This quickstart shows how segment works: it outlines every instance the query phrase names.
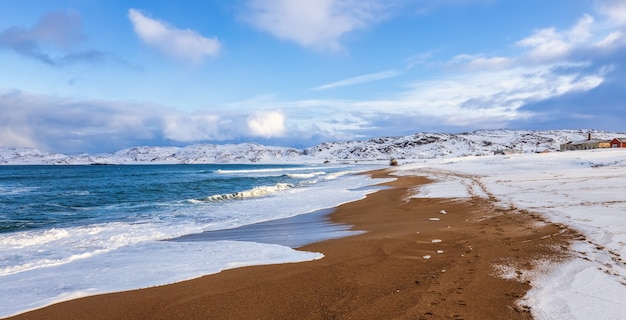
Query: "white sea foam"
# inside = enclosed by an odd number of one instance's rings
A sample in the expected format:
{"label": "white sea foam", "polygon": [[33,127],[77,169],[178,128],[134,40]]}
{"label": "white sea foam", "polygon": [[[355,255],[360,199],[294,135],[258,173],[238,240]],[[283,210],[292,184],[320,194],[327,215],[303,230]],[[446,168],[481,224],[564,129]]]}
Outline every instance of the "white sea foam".
{"label": "white sea foam", "polygon": [[279,183],[272,186],[261,186],[248,190],[234,193],[214,195],[201,199],[201,201],[212,202],[216,202],[230,200],[237,200],[251,198],[262,197],[271,194],[289,189],[294,187],[294,185],[286,183]]}
{"label": "white sea foam", "polygon": [[339,171],[341,172],[336,172],[330,173],[323,178],[326,180],[332,180],[346,175],[358,173],[357,171]]}
{"label": "white sea foam", "polygon": [[290,178],[301,179],[307,179],[312,178],[326,174],[326,172],[322,171],[318,172],[308,173],[296,173],[286,174],[286,176]]}
{"label": "white sea foam", "polygon": [[131,224],[116,222],[90,226],[86,226],[24,232],[11,233],[6,235],[0,235],[0,256],[4,257],[0,262],[0,276],[36,269],[45,268],[71,263],[77,260],[91,258],[102,253],[148,241],[160,240],[187,233],[200,231],[201,229],[183,225],[169,226],[150,224]]}
{"label": "white sea foam", "polygon": [[54,303],[89,295],[161,285],[185,280],[231,268],[244,266],[313,260],[322,258],[323,254],[298,251],[278,245],[231,241],[209,242],[168,242],[160,241],[131,246],[101,254],[98,259],[80,259],[71,264],[63,264],[51,266],[45,269],[36,269],[1,277],[3,284],[0,288],[0,294],[3,298],[0,304],[0,318]]}
{"label": "white sea foam", "polygon": [[53,229],[30,232],[25,232],[11,233],[0,237],[0,249],[9,247],[17,249],[21,249],[27,247],[40,245],[61,239],[66,238],[70,236],[69,232],[65,229],[53,228]]}

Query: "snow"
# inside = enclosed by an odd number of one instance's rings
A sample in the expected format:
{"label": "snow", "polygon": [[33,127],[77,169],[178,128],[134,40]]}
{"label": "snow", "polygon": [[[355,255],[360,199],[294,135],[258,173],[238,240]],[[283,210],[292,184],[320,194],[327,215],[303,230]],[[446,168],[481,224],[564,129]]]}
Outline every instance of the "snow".
{"label": "snow", "polygon": [[87,154],[69,155],[45,153],[35,149],[0,147],[0,164],[32,164],[36,165],[49,164],[61,165],[84,164],[185,164],[208,163],[305,163],[313,161],[318,162],[320,160],[303,155],[300,150],[284,147],[263,146],[250,143],[244,143],[235,145],[217,145],[201,144],[182,147],[163,147],[143,146],[129,148],[110,153],[97,154],[93,155]]}
{"label": "snow", "polygon": [[[546,220],[566,225],[582,233],[585,239],[574,243],[572,249],[574,256],[562,264],[539,268],[532,281],[533,287],[520,303],[531,306],[531,312],[536,319],[622,319],[626,313],[626,222],[626,149],[597,149],[585,151],[556,152],[544,154],[523,154],[437,159],[395,167],[395,175],[425,175],[438,181],[415,190],[415,197],[449,197],[470,196],[489,197],[499,205],[508,208],[517,208],[541,214]],[[502,269],[507,266],[495,266]]]}

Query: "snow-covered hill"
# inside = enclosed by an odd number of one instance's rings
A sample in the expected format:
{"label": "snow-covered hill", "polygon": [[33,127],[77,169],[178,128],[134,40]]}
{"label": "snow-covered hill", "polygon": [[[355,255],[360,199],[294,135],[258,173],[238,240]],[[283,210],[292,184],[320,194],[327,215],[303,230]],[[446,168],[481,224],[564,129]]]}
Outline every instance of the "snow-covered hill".
{"label": "snow-covered hill", "polygon": [[145,146],[129,148],[110,153],[92,155],[88,154],[68,155],[44,153],[34,149],[0,148],[0,164],[180,164],[209,163],[278,163],[302,161],[306,158],[301,151],[293,148],[265,146],[248,143],[233,145],[209,145],[201,144],[182,147],[153,147]]}
{"label": "snow-covered hill", "polygon": [[474,155],[488,155],[498,151],[509,153],[522,153],[560,150],[560,144],[587,139],[589,132],[593,139],[611,139],[615,137],[624,137],[626,134],[593,130],[555,130],[541,131],[519,130],[478,130],[470,133],[451,134],[441,133],[418,133],[410,136],[400,137],[385,137],[367,140],[336,143],[324,143],[314,147],[306,149],[305,153],[314,157],[328,160],[339,159],[352,160],[375,159],[428,159],[446,157],[458,157]]}
{"label": "snow-covered hill", "polygon": [[446,157],[457,157],[475,155],[490,155],[497,151],[525,153],[543,151],[557,151],[562,143],[587,139],[590,132],[593,139],[610,139],[614,137],[626,137],[626,134],[591,130],[558,130],[540,131],[518,130],[478,130],[470,133],[451,134],[441,133],[422,133],[401,137],[384,137],[359,141],[325,143],[302,150],[285,147],[264,146],[250,143],[223,145],[200,144],[183,147],[152,147],[146,146],[129,148],[111,153],[91,155],[90,154],[68,155],[41,152],[35,149],[17,148],[0,148],[0,164],[134,164],[151,163],[156,164],[165,163],[170,164],[183,163],[187,164],[200,163],[305,163],[326,161],[351,160],[428,159]]}

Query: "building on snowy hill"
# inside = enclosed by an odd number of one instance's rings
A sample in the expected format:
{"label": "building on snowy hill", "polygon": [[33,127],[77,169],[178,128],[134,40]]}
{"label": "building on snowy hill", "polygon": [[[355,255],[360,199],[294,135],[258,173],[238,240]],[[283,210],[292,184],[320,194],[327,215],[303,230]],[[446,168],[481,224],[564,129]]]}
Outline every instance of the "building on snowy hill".
{"label": "building on snowy hill", "polygon": [[560,151],[581,150],[586,150],[602,148],[610,148],[610,140],[588,139],[587,140],[583,140],[565,143],[560,145]]}
{"label": "building on snowy hill", "polygon": [[610,142],[610,147],[613,148],[626,148],[626,138],[622,137],[623,138],[613,138]]}
{"label": "building on snowy hill", "polygon": [[609,148],[611,145],[611,141],[609,140],[592,139],[591,133],[588,133],[588,137],[586,140],[572,141],[560,145],[560,151],[579,150],[586,150],[602,148]]}

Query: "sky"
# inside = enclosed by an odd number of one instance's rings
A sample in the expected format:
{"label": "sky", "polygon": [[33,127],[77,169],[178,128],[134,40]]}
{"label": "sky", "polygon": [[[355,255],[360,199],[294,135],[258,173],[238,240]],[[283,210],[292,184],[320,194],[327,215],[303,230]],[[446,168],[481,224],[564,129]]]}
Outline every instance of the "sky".
{"label": "sky", "polygon": [[84,0],[0,0],[0,146],[37,148],[42,151],[74,154],[108,152],[135,146],[180,146],[199,143],[253,143],[304,148],[323,142],[353,140],[427,132],[457,133],[482,129],[592,129],[623,132],[626,119],[626,0],[620,0],[223,0],[190,1]]}

